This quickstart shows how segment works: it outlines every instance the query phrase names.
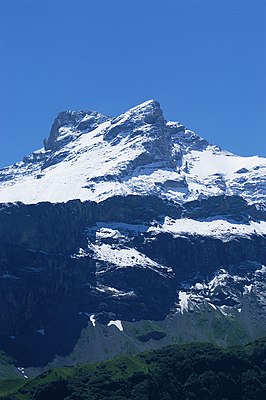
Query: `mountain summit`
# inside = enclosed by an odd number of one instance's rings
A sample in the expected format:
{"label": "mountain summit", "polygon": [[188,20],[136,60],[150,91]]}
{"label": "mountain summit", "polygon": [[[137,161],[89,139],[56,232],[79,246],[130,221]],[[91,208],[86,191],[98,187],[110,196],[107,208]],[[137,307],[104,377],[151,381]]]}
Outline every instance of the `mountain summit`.
{"label": "mountain summit", "polygon": [[92,111],[63,111],[56,118],[49,136],[44,142],[44,147],[18,163],[0,170],[0,348],[18,360],[18,364],[27,377],[39,373],[42,368],[102,360],[124,352],[133,353],[178,342],[207,341],[222,345],[245,343],[266,335],[266,213],[265,204],[266,182],[266,160],[258,157],[239,157],[212,145],[179,122],[166,122],[158,101],[150,100],[114,118]]}
{"label": "mountain summit", "polygon": [[53,123],[49,137],[44,140],[44,147],[17,163],[0,171],[0,202],[14,202],[19,201],[30,204],[46,201],[54,203],[77,199],[82,201],[91,200],[99,202],[116,195],[144,194],[153,195],[179,203],[217,195],[240,195],[251,203],[260,203],[264,201],[266,182],[266,159],[258,157],[239,157],[212,145],[180,123],[165,121],[159,102],[151,100],[141,104],[114,118],[92,111],[62,111]]}

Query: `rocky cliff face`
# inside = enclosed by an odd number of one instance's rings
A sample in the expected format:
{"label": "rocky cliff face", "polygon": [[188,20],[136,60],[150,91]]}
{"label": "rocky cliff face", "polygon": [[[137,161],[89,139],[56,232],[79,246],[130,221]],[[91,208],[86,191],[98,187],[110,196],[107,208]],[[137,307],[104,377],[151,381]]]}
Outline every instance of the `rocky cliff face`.
{"label": "rocky cliff face", "polygon": [[[210,145],[203,139],[180,124],[165,121],[158,102],[150,101],[132,109],[117,118],[111,118],[95,112],[62,112],[56,119],[43,149],[26,158],[21,162],[0,171],[0,307],[0,347],[16,357],[25,365],[44,365],[54,359],[61,365],[69,354],[68,363],[105,358],[123,351],[135,351],[183,340],[209,340],[222,344],[242,342],[264,335],[266,331],[265,308],[266,214],[264,202],[265,188],[265,159],[238,157]],[[110,335],[106,329],[116,329],[115,336]]]}
{"label": "rocky cliff face", "polygon": [[[82,329],[87,325],[86,319],[93,315],[96,323],[108,324],[111,320],[136,321],[147,319],[163,320],[178,306],[180,310],[192,308],[209,300],[221,312],[226,308],[238,309],[247,286],[259,282],[250,276],[260,269],[266,258],[266,236],[254,232],[253,225],[258,215],[265,220],[265,214],[238,198],[224,197],[178,205],[152,197],[129,196],[110,199],[100,203],[73,201],[62,204],[41,203],[37,205],[14,204],[2,205],[0,215],[0,265],[1,343],[4,348],[22,358],[21,348],[43,340],[51,340],[51,335],[60,336],[58,330],[73,328],[75,332],[66,333],[66,347],[60,352],[61,344],[50,349],[47,363],[57,354],[65,355],[73,349]],[[221,222],[234,218],[237,229],[244,227],[244,233],[231,229],[229,237],[225,232],[215,237],[209,233],[172,232],[164,227],[166,220],[190,223],[219,212]],[[218,284],[211,296],[208,282],[215,278],[220,268],[243,277],[236,283],[225,279],[222,285]],[[256,294],[258,302],[264,294],[262,286]],[[266,303],[262,299],[258,309],[262,311]],[[34,362],[38,364],[37,352],[34,346]],[[41,338],[40,332],[46,332]]]}

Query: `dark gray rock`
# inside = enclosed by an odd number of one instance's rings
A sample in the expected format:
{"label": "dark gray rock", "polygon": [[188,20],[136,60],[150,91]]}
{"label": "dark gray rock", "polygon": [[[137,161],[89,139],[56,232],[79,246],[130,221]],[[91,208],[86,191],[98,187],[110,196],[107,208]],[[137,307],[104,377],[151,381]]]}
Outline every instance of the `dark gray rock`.
{"label": "dark gray rock", "polygon": [[[256,235],[245,237],[233,236],[228,241],[197,235],[188,235],[175,237],[168,233],[154,234],[148,231],[148,227],[155,223],[163,223],[165,216],[177,219],[185,216],[189,218],[205,218],[209,216],[222,215],[226,218],[232,218],[240,223],[245,223],[257,217],[265,218],[265,214],[238,197],[217,197],[189,203],[181,206],[160,199],[154,196],[116,196],[101,203],[73,201],[61,204],[41,203],[36,205],[12,204],[0,205],[0,343],[6,349],[18,349],[12,355],[22,357],[22,349],[32,341],[38,343],[41,338],[33,336],[40,329],[44,329],[48,336],[43,339],[49,348],[46,358],[40,355],[39,361],[45,363],[52,359],[59,349],[62,355],[67,354],[75,344],[78,334],[86,322],[82,318],[83,313],[94,314],[97,321],[107,323],[111,319],[118,319],[130,321],[145,319],[162,320],[168,315],[174,304],[178,303],[178,293],[184,281],[194,284],[196,279],[205,280],[212,278],[220,267],[229,270],[233,268],[238,273],[246,276],[254,270],[256,264],[266,264],[266,236]],[[121,266],[111,261],[97,259],[92,246],[98,246],[106,243],[112,249],[133,249],[154,262],[152,267],[136,264]],[[100,240],[97,234],[100,225],[105,226],[121,225],[120,234],[116,239],[108,238]],[[216,304],[234,306],[238,304],[237,298],[219,290],[213,297]],[[59,329],[65,329],[65,347],[58,341],[56,346],[49,347],[48,339],[52,333],[59,337]],[[74,332],[67,334],[67,326],[72,319]],[[12,346],[12,341],[9,336],[19,337],[16,347]],[[35,350],[34,361],[38,364],[38,358]],[[76,318],[81,313],[82,322]],[[141,229],[133,228],[139,224]]]}

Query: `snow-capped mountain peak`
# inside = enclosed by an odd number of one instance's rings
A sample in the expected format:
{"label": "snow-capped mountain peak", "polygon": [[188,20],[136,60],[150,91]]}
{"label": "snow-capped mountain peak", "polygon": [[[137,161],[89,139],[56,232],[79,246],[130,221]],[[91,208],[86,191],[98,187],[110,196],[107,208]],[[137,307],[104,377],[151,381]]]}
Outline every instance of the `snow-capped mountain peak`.
{"label": "snow-capped mountain peak", "polygon": [[159,103],[154,100],[149,100],[131,109],[117,117],[113,118],[94,111],[65,111],[60,113],[53,123],[49,137],[44,142],[44,148],[35,152],[21,162],[0,170],[0,202],[10,202],[21,201],[25,203],[35,203],[43,201],[56,202],[65,202],[73,199],[101,201],[116,195],[127,195],[131,194],[154,195],[180,203],[190,200],[218,195],[240,195],[251,203],[263,202],[266,190],[266,160],[259,157],[239,157],[211,145],[204,139],[178,122],[170,122],[165,120]]}
{"label": "snow-capped mountain peak", "polygon": [[144,102],[139,105],[132,108],[123,114],[113,119],[113,124],[123,121],[123,122],[127,121],[131,121],[131,123],[137,123],[142,121],[148,124],[153,124],[161,120],[162,123],[164,119],[163,112],[158,101],[154,100],[149,100]]}

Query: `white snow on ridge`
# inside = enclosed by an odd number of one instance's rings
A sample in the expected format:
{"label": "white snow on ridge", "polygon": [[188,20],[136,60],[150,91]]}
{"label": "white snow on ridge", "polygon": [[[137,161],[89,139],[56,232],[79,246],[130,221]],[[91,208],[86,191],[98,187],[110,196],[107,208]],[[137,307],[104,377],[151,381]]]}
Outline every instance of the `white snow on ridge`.
{"label": "white snow on ridge", "polygon": [[260,201],[265,199],[266,191],[266,159],[258,156],[248,157],[238,156],[228,152],[220,150],[210,145],[205,151],[192,151],[186,154],[183,159],[183,164],[186,165],[188,174],[187,177],[188,188],[190,193],[190,199],[197,198],[199,193],[206,196],[217,195],[240,195],[249,202]]}
{"label": "white snow on ridge", "polygon": [[148,228],[148,225],[140,224],[133,224],[118,222],[98,222],[94,226],[87,228],[87,233],[88,237],[92,236],[96,238],[97,243],[98,243],[105,239],[121,239],[119,240],[125,239],[132,233],[134,234],[139,233],[146,232]]}
{"label": "white snow on ridge", "polygon": [[[123,188],[123,185],[119,185],[115,182],[102,182],[96,185],[88,185],[89,180],[110,174],[119,172],[120,167],[133,160],[143,152],[142,144],[136,142],[132,149],[132,141],[129,145],[124,138],[116,147],[103,140],[103,134],[106,127],[110,125],[110,122],[105,122],[92,132],[82,135],[73,142],[68,143],[64,148],[70,153],[64,160],[41,171],[37,171],[38,174],[24,175],[13,185],[14,181],[0,185],[0,202],[10,202],[21,201],[25,203],[35,203],[43,201],[58,202],[64,202],[72,199],[89,200],[101,200],[112,196],[115,194],[121,194],[130,193],[129,189]],[[37,179],[37,175],[42,171],[41,179]]]}
{"label": "white snow on ridge", "polygon": [[221,173],[227,176],[227,178],[233,178],[237,172],[241,170],[244,166],[247,169],[251,169],[258,166],[265,166],[266,164],[265,159],[257,156],[247,157],[243,157],[237,156],[231,153],[223,151],[213,151],[211,146],[204,151],[192,151],[188,157],[188,161],[191,165],[190,173],[194,176],[200,177],[204,179],[210,175]]}
{"label": "white snow on ridge", "polygon": [[208,302],[208,304],[215,310],[218,308],[213,304]]}
{"label": "white snow on ridge", "polygon": [[233,223],[223,219],[201,221],[190,219],[182,219],[174,220],[166,216],[164,223],[160,226],[153,226],[148,229],[148,232],[153,232],[156,234],[162,232],[169,233],[175,236],[180,236],[189,234],[192,235],[210,236],[218,239],[227,240],[232,236],[249,236],[253,234],[260,235],[266,235],[266,222],[262,221],[258,222],[252,221],[248,224],[243,224]]}
{"label": "white snow on ridge", "polygon": [[[0,203],[21,201],[27,204],[32,204],[44,201],[55,203],[78,199],[82,201],[90,200],[99,202],[116,195],[127,195],[134,194],[145,195],[150,194],[179,203],[196,199],[202,196],[229,195],[239,195],[252,203],[265,200],[266,191],[266,159],[259,157],[239,157],[210,145],[195,133],[184,128],[178,123],[164,122],[158,103],[151,101],[147,101],[116,118],[99,124],[97,128],[89,132],[76,130],[67,125],[59,128],[59,135],[56,141],[63,145],[57,150],[38,150],[24,162],[17,163],[0,171]],[[155,114],[159,115],[160,123],[154,126],[151,120]],[[83,121],[92,117],[88,115]]]}
{"label": "white snow on ridge", "polygon": [[115,230],[110,228],[106,228],[102,227],[96,233],[96,240],[100,240],[102,239],[109,238],[116,239],[121,237],[122,236],[120,232],[117,230]]}
{"label": "white snow on ridge", "polygon": [[225,305],[223,305],[219,307],[219,309],[224,316],[226,316],[230,315],[231,308]]}
{"label": "white snow on ridge", "polygon": [[[143,224],[132,224],[120,222],[98,222],[94,227],[98,230],[96,234],[96,236],[98,232],[102,232],[105,229],[109,230],[113,232],[118,232],[122,233],[127,232],[135,232],[133,233],[142,232],[146,232],[148,228],[148,226]],[[93,230],[95,228],[93,227],[89,229]]]}
{"label": "white snow on ridge", "polygon": [[102,284],[98,286],[97,285],[96,290],[101,292],[104,293],[111,293],[113,297],[131,297],[135,296],[134,290],[133,292],[132,290],[125,292],[126,291],[122,291],[112,287],[103,285]]}

